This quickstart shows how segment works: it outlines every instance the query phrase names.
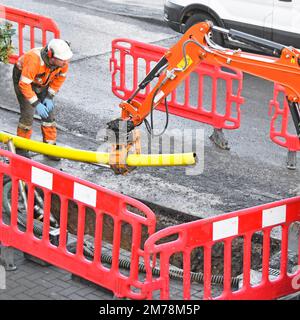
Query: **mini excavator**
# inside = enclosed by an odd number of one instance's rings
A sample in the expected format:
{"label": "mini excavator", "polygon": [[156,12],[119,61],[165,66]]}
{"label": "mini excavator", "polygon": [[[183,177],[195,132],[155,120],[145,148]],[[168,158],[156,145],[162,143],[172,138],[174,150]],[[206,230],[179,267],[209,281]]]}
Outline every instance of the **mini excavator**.
{"label": "mini excavator", "polygon": [[[112,152],[116,160],[113,168],[116,173],[126,173],[129,169],[126,164],[121,164],[120,159],[125,159],[130,149],[140,152],[140,139],[136,128],[144,122],[148,131],[153,132],[153,110],[164,100],[167,113],[167,96],[203,61],[215,65],[231,67],[267,80],[279,83],[284,87],[289,107],[298,138],[300,138],[300,112],[299,108],[300,90],[300,51],[292,47],[288,47],[284,45],[232,29],[229,30],[215,26],[209,20],[194,25],[188,29],[179,41],[170,49],[165,54],[137,87],[129,99],[120,103],[121,117],[111,121],[107,124],[107,128],[115,134]],[[212,31],[223,33],[227,37],[248,44],[263,51],[266,55],[244,52],[239,49],[235,50],[222,47],[214,42],[211,36]],[[158,78],[157,83],[142,103],[135,100],[136,95],[148,85],[154,78]],[[151,114],[151,120],[150,125],[146,117]]]}

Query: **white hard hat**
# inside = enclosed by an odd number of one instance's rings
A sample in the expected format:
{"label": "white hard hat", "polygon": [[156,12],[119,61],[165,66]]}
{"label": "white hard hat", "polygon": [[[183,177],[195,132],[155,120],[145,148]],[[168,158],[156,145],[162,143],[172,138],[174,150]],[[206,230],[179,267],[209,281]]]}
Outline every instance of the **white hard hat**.
{"label": "white hard hat", "polygon": [[59,39],[52,39],[48,44],[47,49],[48,47],[48,51],[52,52],[52,56],[58,59],[63,60],[68,60],[72,58],[73,54],[69,45],[65,40]]}

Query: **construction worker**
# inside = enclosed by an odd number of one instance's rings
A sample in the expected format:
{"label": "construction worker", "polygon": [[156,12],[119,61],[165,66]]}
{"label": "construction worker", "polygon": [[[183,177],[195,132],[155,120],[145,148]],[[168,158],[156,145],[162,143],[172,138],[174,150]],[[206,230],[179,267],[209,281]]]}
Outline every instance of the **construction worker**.
{"label": "construction worker", "polygon": [[[73,54],[70,47],[69,43],[61,39],[52,39],[45,47],[37,48],[33,48],[19,58],[13,69],[13,80],[15,92],[19,103],[21,113],[17,129],[17,136],[30,139],[32,132],[33,119],[35,111],[42,119],[41,129],[43,137],[43,142],[51,144],[56,144],[56,124],[54,114],[54,103],[53,99],[61,87],[65,80],[68,69],[68,63]],[[28,151],[17,149],[18,154],[28,157]],[[61,160],[58,158],[48,157],[53,160]]]}

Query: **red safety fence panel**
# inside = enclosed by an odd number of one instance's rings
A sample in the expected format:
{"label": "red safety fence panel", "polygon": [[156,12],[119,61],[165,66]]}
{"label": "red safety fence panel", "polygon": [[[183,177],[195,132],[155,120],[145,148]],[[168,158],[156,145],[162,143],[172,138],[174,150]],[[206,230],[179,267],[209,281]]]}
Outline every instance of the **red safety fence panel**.
{"label": "red safety fence panel", "polygon": [[[284,87],[276,83],[274,85],[274,96],[270,103],[270,109],[269,114],[271,115],[274,107],[274,113],[271,120],[270,137],[272,141],[281,146],[289,149],[289,151],[300,151],[300,141],[293,124],[292,119],[287,101]],[[292,123],[291,129],[295,134],[290,133],[289,126],[289,122]]]}
{"label": "red safety fence panel", "polygon": [[[16,34],[13,38],[13,43],[14,47],[18,50],[18,53],[14,54],[10,57],[10,63],[15,63],[19,57],[25,52],[32,48],[39,46],[45,46],[48,41],[52,38],[60,38],[60,31],[56,23],[50,18],[18,9],[1,5],[0,6],[0,18],[10,22],[13,24],[13,28],[16,29]],[[18,39],[15,41],[15,37]]]}
{"label": "red safety fence panel", "polygon": [[[137,299],[145,298],[142,293],[143,281],[139,279],[138,265],[144,258],[144,253],[142,237],[142,232],[150,235],[155,232],[156,222],[154,213],[146,206],[140,202],[89,182],[71,176],[60,171],[0,149],[0,157],[6,161],[0,161],[0,194],[2,200],[3,194],[3,184],[4,176],[9,176],[12,182],[11,197],[11,208],[10,223],[5,223],[2,202],[0,200],[0,242],[7,246],[11,246],[48,262],[93,282],[114,292],[116,296]],[[33,226],[33,218],[35,201],[34,194],[37,189],[42,190],[44,195],[44,205],[43,232],[41,240],[35,236]],[[60,203],[60,220],[59,241],[58,245],[52,244],[49,239],[50,221],[50,213],[53,196],[59,197]],[[126,226],[127,237],[131,237],[131,245],[130,269],[127,275],[120,271],[119,260],[121,253],[121,238],[124,234],[123,225]],[[26,229],[23,233],[18,226],[18,211],[23,203],[18,201],[19,195],[18,184],[21,179],[27,186],[27,200],[28,204]],[[105,221],[108,216],[113,222],[112,245],[112,261],[110,269],[101,262],[101,256],[105,244],[103,233],[109,227]],[[77,227],[77,242],[75,255],[67,250],[67,227],[69,219],[75,220]],[[88,229],[94,236],[94,256],[92,260],[87,259],[84,253],[84,237]],[[86,219],[88,214],[88,210],[95,214],[95,225],[92,230]],[[77,216],[70,216],[68,211],[71,206],[78,206]],[[131,229],[131,236],[129,230],[128,224]]]}
{"label": "red safety fence panel", "polygon": [[[300,197],[288,199],[218,216],[163,229],[148,238],[145,244],[147,275],[146,291],[148,292],[148,299],[152,299],[156,294],[160,294],[160,299],[169,299],[171,289],[169,275],[170,257],[181,254],[183,258],[183,299],[257,299],[275,299],[296,292],[300,290],[300,239],[298,233],[294,244],[298,252],[298,263],[297,271],[293,270],[288,272],[288,251],[291,239],[288,229],[300,222]],[[275,279],[269,280],[270,248],[274,240],[270,240],[272,228],[281,226],[280,267],[280,275]],[[217,262],[223,266],[223,290],[216,295],[212,290],[212,267],[215,266],[213,250],[217,246],[223,245],[223,255]],[[202,258],[197,260],[196,267],[202,263],[204,277],[202,289],[199,283],[195,284],[190,281],[191,261],[191,256],[195,249],[203,251]],[[255,254],[261,256],[262,276],[261,282],[253,286],[250,282],[250,272]],[[232,289],[231,282],[233,262],[242,267],[243,277],[242,287],[236,290]],[[237,239],[242,246],[239,251],[242,261],[237,263],[236,250],[234,253],[232,245]],[[263,238],[261,239],[262,253],[257,253],[258,249],[252,241],[252,237],[259,235]],[[155,266],[160,268],[160,274],[156,279],[151,275],[151,268]],[[297,266],[296,262],[293,267]]]}
{"label": "red safety fence panel", "polygon": [[[190,76],[188,76],[184,82],[183,93],[179,87],[171,93],[168,103],[170,113],[182,117],[201,122],[211,125],[216,128],[235,129],[240,126],[240,106],[244,101],[241,95],[243,79],[242,72],[227,68],[201,63]],[[146,75],[165,53],[167,49],[162,47],[127,39],[115,39],[112,43],[112,56],[110,60],[110,68],[112,75],[112,91],[119,98],[124,100],[128,99]],[[140,101],[144,100],[151,90],[151,86],[147,86],[145,90],[141,91],[135,98]],[[191,86],[192,80],[194,84],[198,80],[198,89],[196,93],[192,90]],[[205,83],[211,81],[210,92],[205,92],[206,87]],[[161,111],[165,111],[165,106],[162,104],[156,108]],[[224,92],[223,96],[220,103],[220,90]],[[197,100],[197,103],[192,103],[192,96],[195,96],[193,100]],[[208,97],[209,102],[205,102],[205,97]]]}

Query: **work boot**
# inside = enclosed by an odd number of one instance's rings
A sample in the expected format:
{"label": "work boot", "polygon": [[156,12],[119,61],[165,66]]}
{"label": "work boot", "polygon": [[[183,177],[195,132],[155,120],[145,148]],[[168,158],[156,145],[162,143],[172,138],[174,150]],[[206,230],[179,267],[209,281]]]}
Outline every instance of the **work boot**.
{"label": "work boot", "polygon": [[[55,121],[51,122],[42,122],[41,130],[42,132],[43,138],[43,142],[48,144],[55,145],[56,145],[56,134],[57,136],[56,129],[56,125]],[[54,161],[58,161],[62,160],[58,157],[49,155],[43,155],[48,159]]]}
{"label": "work boot", "polygon": [[[17,129],[17,136],[22,138],[29,139],[30,139],[32,134],[32,130],[31,126],[27,126],[20,123],[19,122]],[[16,154],[20,155],[21,156],[25,157],[29,159],[31,158],[30,154],[28,150],[21,149],[19,148],[15,148],[16,150]]]}

